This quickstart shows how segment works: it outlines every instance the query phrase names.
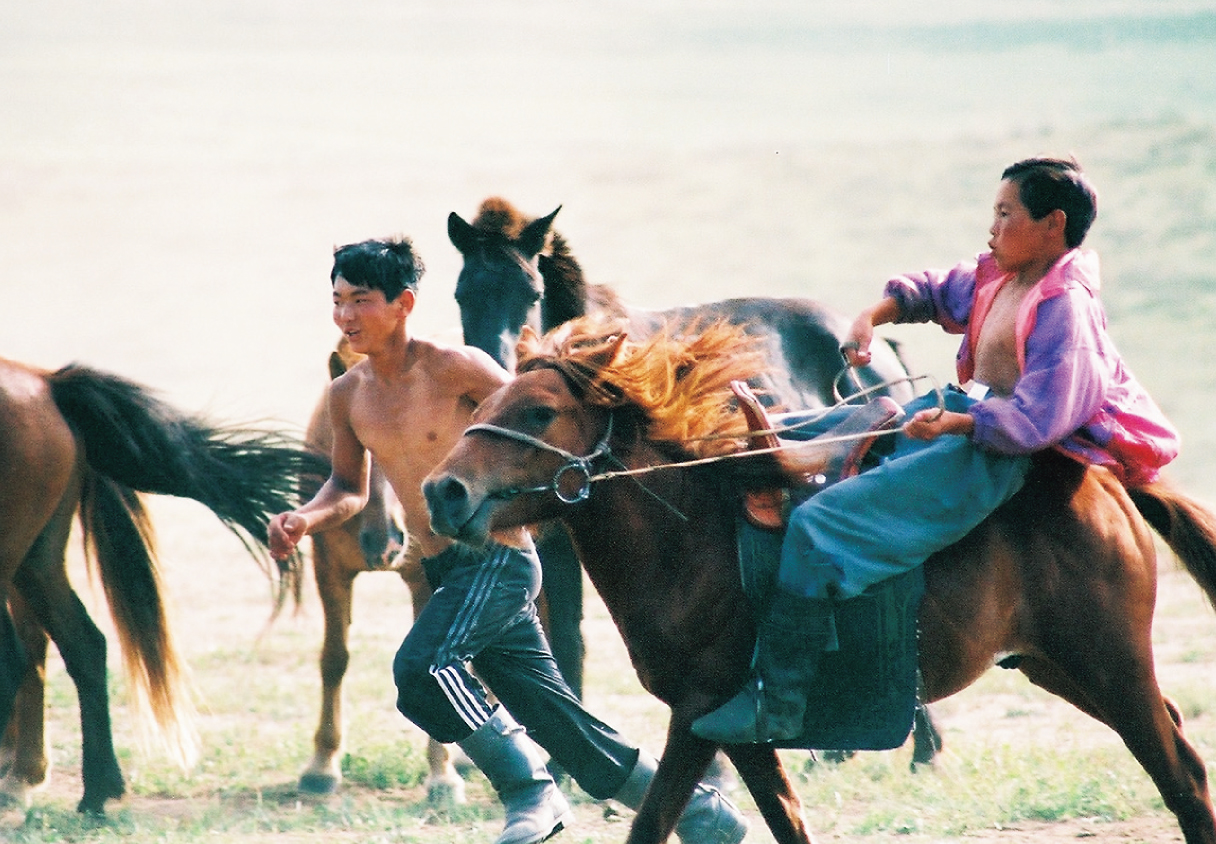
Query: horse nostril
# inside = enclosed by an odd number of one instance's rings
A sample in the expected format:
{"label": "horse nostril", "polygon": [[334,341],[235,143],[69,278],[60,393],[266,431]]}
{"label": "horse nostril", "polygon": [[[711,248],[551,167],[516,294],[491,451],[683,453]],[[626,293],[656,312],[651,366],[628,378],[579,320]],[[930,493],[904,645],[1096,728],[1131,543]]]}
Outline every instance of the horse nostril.
{"label": "horse nostril", "polygon": [[438,492],[441,499],[447,503],[452,504],[461,503],[467,500],[468,496],[468,492],[465,486],[461,482],[454,478],[449,477],[440,482]]}
{"label": "horse nostril", "polygon": [[462,504],[468,500],[468,492],[464,485],[456,478],[449,476],[433,481],[427,481],[423,486],[424,496],[432,506],[442,503],[445,507]]}

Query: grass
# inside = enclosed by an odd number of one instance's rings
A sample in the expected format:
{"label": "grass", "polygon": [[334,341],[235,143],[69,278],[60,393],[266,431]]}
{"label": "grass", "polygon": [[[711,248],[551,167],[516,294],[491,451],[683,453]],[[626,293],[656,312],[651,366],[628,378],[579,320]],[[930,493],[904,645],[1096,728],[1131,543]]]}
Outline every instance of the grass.
{"label": "grass", "polygon": [[[215,646],[192,658],[196,682],[204,690],[203,756],[192,770],[183,772],[161,755],[139,750],[120,679],[114,679],[116,733],[130,794],[101,821],[77,815],[79,750],[73,691],[61,668],[52,666],[50,715],[56,768],[52,786],[30,809],[0,813],[5,840],[20,844],[71,842],[140,844],[221,841],[238,843],[339,841],[453,844],[494,838],[501,827],[501,809],[478,772],[468,775],[469,804],[439,812],[425,803],[425,747],[420,733],[400,719],[385,698],[391,681],[385,668],[398,641],[394,619],[406,592],[389,574],[358,580],[343,786],[334,797],[303,797],[294,782],[310,753],[318,683],[311,657],[319,643],[317,610],[310,602],[301,617],[284,619],[253,648]],[[806,751],[782,752],[819,841],[972,839],[1032,825],[1100,828],[1113,823],[1169,819],[1156,790],[1114,734],[1028,684],[1014,671],[993,670],[964,692],[935,706],[948,748],[934,771],[909,771],[910,749],[860,754],[843,764],[815,763]],[[1188,719],[1188,736],[1206,759],[1216,758],[1216,723],[1206,706],[1216,655],[1186,643],[1198,627],[1211,639],[1212,613],[1184,574],[1167,570],[1162,577],[1162,608],[1157,629],[1163,683]],[[601,605],[588,602],[588,703],[625,733],[655,751],[661,747],[666,711],[637,688],[622,648]],[[602,844],[623,840],[629,817],[567,785],[579,823],[561,837],[570,844]],[[262,596],[255,572],[235,557],[217,565],[228,590]],[[759,825],[750,796],[739,790],[734,797]],[[180,620],[190,630],[209,614],[202,608]],[[771,841],[766,830],[756,826],[748,841]],[[216,638],[240,640],[239,634],[217,632]]]}

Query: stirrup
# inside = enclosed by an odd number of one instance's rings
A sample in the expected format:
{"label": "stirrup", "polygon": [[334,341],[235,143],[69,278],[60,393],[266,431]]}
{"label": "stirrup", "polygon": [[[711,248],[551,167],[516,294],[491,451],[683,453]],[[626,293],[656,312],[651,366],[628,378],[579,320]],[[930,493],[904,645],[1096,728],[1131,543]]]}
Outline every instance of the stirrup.
{"label": "stirrup", "polygon": [[[748,424],[749,432],[748,444],[750,450],[773,450],[774,458],[788,479],[782,487],[750,491],[744,494],[744,514],[750,524],[761,529],[779,530],[784,528],[790,501],[790,490],[817,484],[821,487],[858,474],[861,463],[877,437],[877,433],[898,423],[904,415],[902,408],[889,397],[881,396],[858,408],[839,424],[813,440],[783,443],[774,431],[765,409],[745,381],[731,381],[731,387]],[[868,431],[874,435],[812,446],[817,439],[833,439]]]}

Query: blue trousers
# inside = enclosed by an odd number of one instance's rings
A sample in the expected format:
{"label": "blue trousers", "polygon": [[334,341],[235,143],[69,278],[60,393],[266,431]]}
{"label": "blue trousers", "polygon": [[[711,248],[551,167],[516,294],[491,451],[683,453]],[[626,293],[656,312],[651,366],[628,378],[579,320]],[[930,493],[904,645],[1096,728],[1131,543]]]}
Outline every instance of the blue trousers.
{"label": "blue trousers", "polygon": [[[932,441],[913,440],[901,433],[880,439],[873,450],[883,455],[877,466],[822,490],[794,509],[783,544],[778,583],[783,589],[806,597],[844,599],[854,597],[873,584],[922,564],[929,556],[962,538],[1021,488],[1032,461],[1026,456],[1005,455],[979,448],[967,437],[949,434]],[[974,401],[955,388],[944,391],[946,410],[965,412]],[[908,415],[937,405],[937,394],[930,394],[904,405]],[[814,428],[822,431],[839,419],[839,410],[816,422]]]}
{"label": "blue trousers", "polygon": [[482,685],[467,668],[468,662],[526,731],[592,797],[603,800],[617,794],[637,762],[640,750],[586,710],[562,677],[538,618],[536,602],[542,580],[539,560],[536,553],[494,544],[483,550],[454,544],[441,554],[422,561],[434,593],[401,644],[393,663],[398,710],[437,741],[448,743],[462,740],[487,721],[493,710]]}

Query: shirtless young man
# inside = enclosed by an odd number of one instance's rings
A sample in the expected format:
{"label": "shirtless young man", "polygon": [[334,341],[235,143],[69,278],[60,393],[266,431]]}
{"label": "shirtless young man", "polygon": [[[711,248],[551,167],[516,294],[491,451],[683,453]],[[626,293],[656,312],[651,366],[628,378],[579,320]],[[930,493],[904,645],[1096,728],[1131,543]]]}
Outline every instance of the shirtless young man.
{"label": "shirtless young man", "polygon": [[[533,739],[591,795],[638,808],[658,763],[585,710],[561,677],[539,622],[535,602],[540,590],[540,564],[527,531],[517,528],[496,532],[486,549],[463,547],[418,527],[429,524],[420,482],[460,438],[476,405],[511,377],[485,353],[472,347],[445,345],[412,336],[407,327],[423,268],[408,239],[365,241],[336,249],[331,277],[335,322],[355,351],[367,357],[331,383],[327,397],[333,426],[331,475],[311,500],[295,511],[277,515],[268,526],[273,555],[286,558],[305,535],[335,527],[359,512],[367,500],[371,454],[377,460],[405,509],[413,543],[409,553],[419,553],[434,594],[404,640],[393,662],[399,710],[438,742],[456,742],[487,777],[506,808],[506,828],[495,844],[532,844],[552,836],[572,820],[569,805],[548,772]],[[699,785],[676,828],[684,843],[739,844],[748,826],[737,808],[715,789]],[[483,688],[466,667],[470,661],[504,705],[490,706]]]}
{"label": "shirtless young man", "polygon": [[957,361],[960,387],[946,390],[944,413],[933,395],[909,403],[901,434],[875,447],[888,453],[879,466],[827,488],[794,509],[782,549],[778,591],[760,627],[754,678],[734,699],[693,723],[693,733],[725,743],[790,739],[800,734],[807,696],[822,654],[833,642],[832,602],[856,596],[872,584],[921,564],[933,553],[961,539],[1022,486],[1034,452],[1055,447],[1079,461],[1109,467],[1128,486],[1147,483],[1178,453],[1178,434],[1127,369],[1106,330],[1106,318],[1099,300],[1098,256],[1079,247],[1096,215],[1096,194],[1074,160],[1028,159],[1005,168],[996,197],[987,253],[949,269],[898,276],[887,283],[883,299],[856,318],[845,347],[851,365],[867,364],[875,325],[932,321],[964,337]]}

